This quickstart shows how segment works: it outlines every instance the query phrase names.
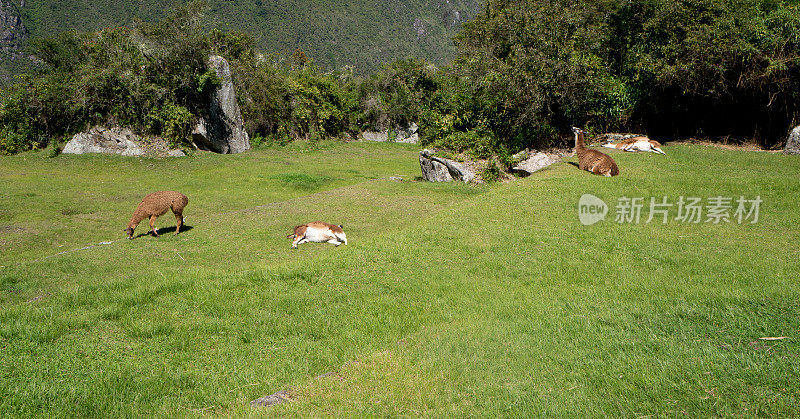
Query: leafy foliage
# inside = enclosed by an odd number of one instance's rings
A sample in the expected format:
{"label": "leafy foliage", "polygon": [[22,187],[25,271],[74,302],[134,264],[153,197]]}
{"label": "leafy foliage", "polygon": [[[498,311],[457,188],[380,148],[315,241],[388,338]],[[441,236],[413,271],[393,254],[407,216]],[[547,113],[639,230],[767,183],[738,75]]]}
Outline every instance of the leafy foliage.
{"label": "leafy foliage", "polygon": [[211,49],[211,42],[201,29],[198,17],[203,4],[196,2],[179,8],[168,18],[156,24],[137,23],[134,28],[112,28],[93,33],[63,33],[56,38],[40,40],[35,43],[36,55],[45,62],[45,67],[39,74],[24,76],[16,86],[7,89],[0,110],[0,124],[4,127],[5,137],[24,140],[3,141],[0,152],[11,153],[44,146],[47,142],[38,138],[59,138],[96,124],[111,123],[129,126],[140,131],[162,136],[177,145],[186,144],[191,122],[202,113],[209,95],[219,83],[213,70],[207,68],[206,61]]}
{"label": "leafy foliage", "polygon": [[[378,2],[363,0],[343,2],[311,2],[299,0],[266,1],[262,0],[207,0],[206,27],[227,31],[234,29],[252,34],[255,44],[259,49],[290,54],[297,49],[303,49],[320,67],[330,70],[352,65],[357,74],[369,74],[378,70],[384,62],[415,55],[442,65],[454,57],[455,49],[450,40],[462,23],[476,14],[480,7],[480,0],[394,0]],[[61,32],[77,30],[94,31],[107,27],[128,26],[138,20],[153,22],[163,19],[165,11],[181,5],[186,0],[141,0],[134,2],[122,0],[109,0],[101,2],[86,0],[61,1],[57,0],[28,1],[21,11],[33,38],[50,37]]]}
{"label": "leafy foliage", "polygon": [[364,130],[396,130],[417,122],[423,143],[485,159],[495,155],[501,163],[521,148],[549,146],[558,143],[573,124],[593,130],[637,130],[656,136],[730,136],[759,138],[767,146],[777,144],[800,115],[800,9],[785,0],[633,0],[624,2],[600,0],[487,0],[483,9],[456,37],[457,57],[451,64],[438,67],[426,59],[410,58],[383,63],[376,73],[366,78],[351,66],[328,72],[301,49],[265,55],[257,52],[258,38],[246,33],[209,29],[202,11],[211,10],[211,15],[231,5],[194,2],[177,9],[169,19],[153,24],[137,22],[130,28],[105,29],[95,33],[67,33],[34,43],[38,54],[48,67],[42,75],[22,77],[20,84],[6,92],[0,106],[3,153],[45,146],[48,138],[62,136],[96,123],[111,121],[167,137],[178,143],[186,140],[191,121],[202,113],[201,105],[219,81],[204,63],[211,52],[230,59],[246,127],[255,145],[332,137],[349,138]]}
{"label": "leafy foliage", "polygon": [[359,108],[352,74],[344,72],[325,73],[298,50],[289,57],[278,55],[268,58],[250,53],[243,54],[233,61],[234,78],[241,105],[247,131],[259,142],[275,142],[283,144],[296,139],[311,140],[333,137],[344,137],[355,135],[358,129]]}
{"label": "leafy foliage", "polygon": [[597,129],[640,128],[657,135],[726,135],[755,136],[767,145],[778,141],[792,122],[797,120],[800,47],[796,34],[800,20],[800,9],[782,0],[751,0],[743,2],[728,0],[635,0],[623,2],[584,0],[551,1],[531,0],[489,0],[483,12],[456,37],[460,55],[453,67],[460,83],[469,90],[466,107],[473,117],[464,130],[484,126],[512,148],[543,144],[575,123]]}

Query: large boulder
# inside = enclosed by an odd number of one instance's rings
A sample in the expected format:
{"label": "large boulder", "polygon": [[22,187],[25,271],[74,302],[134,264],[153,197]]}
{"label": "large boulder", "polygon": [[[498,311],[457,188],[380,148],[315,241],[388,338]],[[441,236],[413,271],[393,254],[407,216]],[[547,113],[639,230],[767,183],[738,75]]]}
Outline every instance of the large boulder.
{"label": "large boulder", "polygon": [[543,169],[559,161],[558,157],[542,152],[538,152],[521,161],[512,168],[512,171],[517,174],[524,177]]}
{"label": "large boulder", "polygon": [[785,146],[784,153],[789,154],[800,154],[800,126],[796,126],[790,133]]}
{"label": "large boulder", "polygon": [[139,156],[144,155],[144,151],[138,144],[139,137],[134,134],[130,129],[117,127],[109,129],[104,127],[93,127],[86,132],[75,134],[72,138],[65,146],[62,152],[66,154],[102,153],[119,154],[127,156]]}
{"label": "large boulder", "polygon": [[208,107],[206,116],[199,121],[192,133],[192,139],[195,146],[200,149],[225,154],[240,153],[251,148],[248,135],[244,128],[242,115],[237,101],[229,64],[222,56],[211,56],[208,61],[209,67],[213,68],[222,83],[212,96]]}
{"label": "large boulder", "polygon": [[368,131],[362,132],[360,136],[362,140],[366,141],[383,142],[388,142],[388,130],[382,131]]}
{"label": "large boulder", "polygon": [[416,144],[419,142],[419,137],[418,130],[419,128],[417,124],[412,122],[408,127],[399,129],[395,138],[395,142],[403,143]]}
{"label": "large boulder", "polygon": [[108,128],[100,126],[96,126],[85,132],[76,134],[65,146],[62,153],[69,154],[99,153],[118,154],[125,156],[182,156],[185,154],[179,150],[170,150],[166,142],[158,138],[144,138],[134,134],[129,128],[116,127]]}
{"label": "large boulder", "polygon": [[401,143],[415,144],[419,142],[418,125],[412,122],[408,127],[397,128],[396,135],[390,139],[389,130],[377,131],[368,131],[362,132],[359,136],[360,139],[364,141],[387,142],[391,141]]}
{"label": "large boulder", "polygon": [[433,152],[427,149],[425,149],[419,152],[419,159],[423,177],[426,181],[441,182],[456,180],[467,182],[475,180],[475,173],[464,165],[453,160],[435,156]]}

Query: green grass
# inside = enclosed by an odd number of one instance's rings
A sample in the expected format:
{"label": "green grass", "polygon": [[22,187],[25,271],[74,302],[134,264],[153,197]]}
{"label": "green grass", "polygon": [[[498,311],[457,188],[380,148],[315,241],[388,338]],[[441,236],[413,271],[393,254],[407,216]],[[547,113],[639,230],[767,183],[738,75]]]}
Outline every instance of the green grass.
{"label": "green grass", "polygon": [[[361,415],[646,416],[799,415],[800,257],[797,196],[800,161],[796,157],[689,146],[666,147],[667,156],[613,153],[623,173],[611,179],[595,177],[563,163],[521,181],[482,187],[409,181],[419,174],[415,149],[397,144],[327,144],[317,150],[298,145],[228,156],[201,154],[188,159],[154,160],[96,156],[45,158],[41,152],[0,159],[0,252],[0,416],[192,415],[196,414]],[[761,196],[763,202],[757,224],[616,224],[613,215],[618,197]],[[142,195],[157,189],[176,189],[188,194],[187,224],[193,228],[179,235],[124,240],[123,227]],[[307,244],[292,252],[287,236],[294,225],[317,219],[344,224],[350,245]],[[577,220],[577,201],[584,192],[604,198],[611,210],[606,220],[587,228]],[[252,409],[248,401],[291,387],[294,401],[269,408]],[[157,224],[168,228],[175,221],[167,214]],[[789,336],[782,341],[762,341],[766,336]],[[403,176],[404,182],[385,181],[388,176]]]}

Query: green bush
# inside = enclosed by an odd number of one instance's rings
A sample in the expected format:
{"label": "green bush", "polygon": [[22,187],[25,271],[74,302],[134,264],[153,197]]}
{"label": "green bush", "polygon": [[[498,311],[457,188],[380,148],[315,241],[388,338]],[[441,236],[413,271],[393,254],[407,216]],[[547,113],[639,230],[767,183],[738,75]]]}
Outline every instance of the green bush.
{"label": "green bush", "polygon": [[632,0],[623,2],[587,0],[487,0],[483,9],[455,38],[459,56],[450,65],[438,68],[423,60],[411,58],[384,63],[379,72],[365,79],[355,77],[352,67],[326,73],[299,49],[289,54],[259,54],[250,35],[204,29],[201,2],[188,3],[157,24],[135,23],[129,28],[114,28],[86,34],[71,32],[33,43],[45,67],[39,74],[22,77],[17,84],[3,91],[0,107],[3,154],[44,147],[48,138],[63,138],[97,123],[120,123],[139,131],[163,136],[176,144],[187,143],[190,123],[206,111],[207,98],[220,83],[205,61],[212,52],[229,58],[246,129],[257,144],[283,144],[298,139],[349,138],[364,130],[396,130],[417,122],[422,143],[484,158],[508,155],[526,147],[539,148],[560,144],[572,125],[595,131],[618,130],[647,132],[652,135],[696,135],[757,137],[766,145],[777,145],[800,113],[800,8],[785,0]]}
{"label": "green bush", "polygon": [[359,128],[360,109],[357,94],[356,84],[347,72],[324,73],[300,52],[296,51],[291,57],[275,56],[266,59],[254,54],[243,54],[233,61],[234,80],[239,97],[246,128],[251,137],[271,138],[271,142],[284,143],[298,139],[315,141],[324,138],[354,136]]}
{"label": "green bush", "polygon": [[601,130],[644,130],[657,135],[694,135],[700,133],[760,138],[766,146],[780,141],[791,124],[800,118],[800,45],[800,9],[787,0],[634,0],[623,2],[519,0],[488,0],[482,13],[457,36],[459,55],[452,67],[459,82],[471,90],[461,106],[476,116],[466,131],[482,121],[509,148],[546,145],[574,124]]}
{"label": "green bush", "polygon": [[0,125],[7,134],[2,151],[8,153],[47,146],[48,138],[63,138],[97,124],[118,124],[130,127],[137,131],[162,136],[176,145],[187,145],[191,122],[206,110],[209,95],[220,83],[213,70],[207,68],[206,61],[211,51],[210,36],[203,33],[198,17],[203,4],[195,1],[177,9],[166,19],[154,24],[137,23],[131,28],[112,28],[93,33],[66,32],[52,39],[37,40],[33,43],[36,55],[42,59],[44,66],[38,74],[22,77],[18,83],[4,90],[0,105]]}
{"label": "green bush", "polygon": [[161,135],[169,142],[172,147],[190,147],[190,134],[195,117],[189,110],[181,106],[170,103],[167,103],[161,108],[153,110],[147,117],[147,130],[152,133]]}
{"label": "green bush", "polygon": [[26,136],[16,132],[7,128],[3,128],[0,132],[0,154],[9,155],[29,150],[34,144],[27,140]]}

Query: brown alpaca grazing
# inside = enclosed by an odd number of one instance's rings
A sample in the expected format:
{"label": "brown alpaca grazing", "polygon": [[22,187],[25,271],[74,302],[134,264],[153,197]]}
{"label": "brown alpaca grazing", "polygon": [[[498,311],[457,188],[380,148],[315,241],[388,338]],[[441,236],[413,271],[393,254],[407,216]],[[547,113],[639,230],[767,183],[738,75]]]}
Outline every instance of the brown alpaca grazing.
{"label": "brown alpaca grazing", "polygon": [[152,233],[156,238],[158,235],[155,225],[156,219],[171,209],[176,218],[177,227],[174,234],[177,235],[180,231],[183,221],[182,213],[188,202],[188,198],[180,192],[172,191],[159,191],[147,195],[141,202],[133,214],[129,223],[125,230],[129,239],[133,239],[133,233],[138,224],[144,219],[149,218],[149,225]]}
{"label": "brown alpaca grazing", "polygon": [[575,134],[575,148],[579,163],[580,170],[586,170],[594,174],[606,176],[615,176],[619,174],[619,169],[613,158],[597,150],[587,148],[584,143],[584,133],[580,128],[573,127],[572,129]]}

